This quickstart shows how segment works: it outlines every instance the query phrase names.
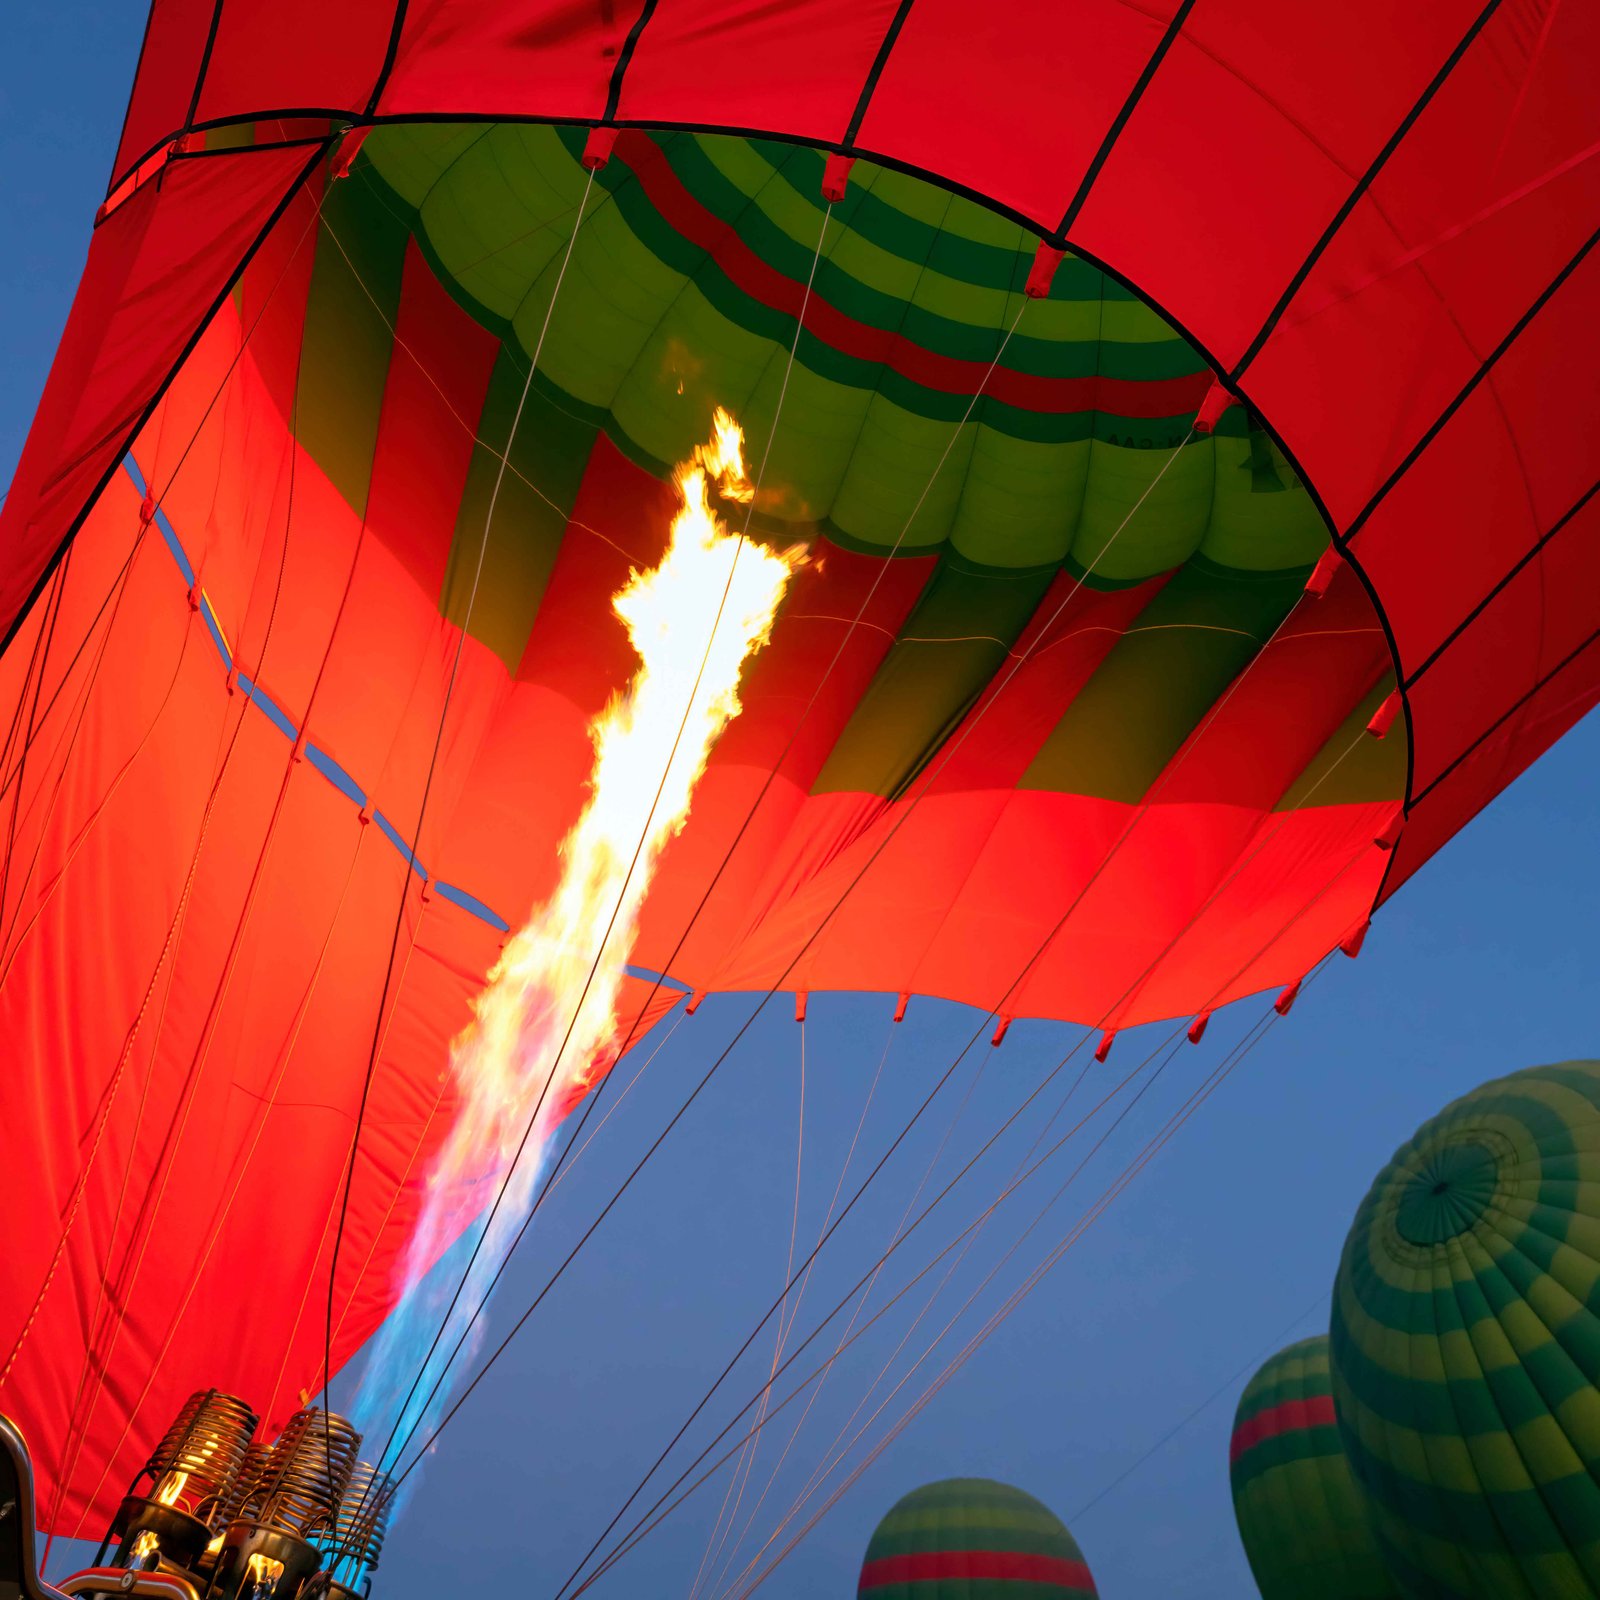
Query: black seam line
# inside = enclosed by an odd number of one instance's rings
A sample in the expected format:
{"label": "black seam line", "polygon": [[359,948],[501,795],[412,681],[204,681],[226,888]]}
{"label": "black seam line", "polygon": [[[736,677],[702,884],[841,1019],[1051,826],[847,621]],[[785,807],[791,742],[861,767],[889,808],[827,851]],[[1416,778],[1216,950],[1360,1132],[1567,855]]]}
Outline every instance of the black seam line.
{"label": "black seam line", "polygon": [[853,145],[862,125],[872,97],[910,11],[914,0],[901,0],[875,55],[840,145],[841,151],[849,150]]}
{"label": "black seam line", "polygon": [[1600,239],[1600,228],[1596,228],[1494,348],[1443,411],[1390,474],[1345,530],[1344,539],[1352,542],[1387,495],[1411,468],[1522,333],[1583,262]]}
{"label": "black seam line", "polygon": [[0,653],[6,651],[49,581],[65,553],[116,472],[133,441],[170,388],[177,375],[265,241],[304,186],[334,140],[324,138],[296,176],[250,245],[141,411],[125,431],[114,449],[111,461],[71,521],[34,586],[0,640]]}
{"label": "black seam line", "polygon": [[625,75],[643,31],[655,13],[659,0],[646,0],[626,35],[622,49],[613,68],[601,121],[609,125],[616,116]]}
{"label": "black seam line", "polygon": [[369,117],[374,113],[390,78],[397,59],[399,45],[408,12],[409,0],[397,0],[385,53],[366,106],[365,115]]}
{"label": "black seam line", "polygon": [[[1405,816],[1411,812],[1411,791],[1416,784],[1416,718],[1411,711],[1411,695],[1406,691],[1405,674],[1400,657],[1400,641],[1378,588],[1358,556],[1342,536],[1310,480],[1302,474],[1300,482],[1332,530],[1333,546],[1366,591],[1366,600],[1384,633],[1384,640],[1389,646],[1389,663],[1395,675],[1395,691],[1400,697],[1400,717],[1405,725],[1405,788],[1400,799],[1400,815]],[[1385,867],[1367,913],[1369,918],[1384,901],[1384,893],[1395,859],[1395,851],[1389,851],[1389,866]],[[1262,421],[1268,437],[1278,443],[1274,429]],[[1295,458],[1287,456],[1292,467]]]}
{"label": "black seam line", "polygon": [[[195,125],[200,129],[272,118],[324,117],[364,122],[374,127],[443,123],[594,128],[594,117],[484,111],[419,110],[362,117],[346,108],[320,107],[258,109]],[[1372,582],[1340,536],[1335,519],[1316,484],[1274,422],[1254,401],[1248,402],[1260,426],[1300,480],[1332,540],[1365,587],[1385,635],[1397,680],[1403,673],[1396,638]],[[989,213],[1014,222],[1032,236],[1052,242],[1038,219],[934,168],[869,148],[852,152],[877,165],[924,181],[944,191],[970,200]],[[1073,243],[1074,254],[1152,309],[1174,333],[1187,343],[1213,373],[1225,369],[1221,357],[1180,318],[1125,273],[1092,250]],[[741,125],[639,118],[612,118],[610,126],[654,132],[682,132],[761,139],[806,150],[827,152],[825,139]],[[170,141],[170,135],[139,160]]]}
{"label": "black seam line", "polygon": [[[417,110],[364,117],[346,107],[313,106],[254,109],[196,124],[195,131],[264,119],[326,117],[381,127],[442,123],[595,128],[594,117],[484,111]],[[969,199],[990,214],[1010,220],[1035,238],[1050,240],[1038,218],[941,172],[887,152],[868,148],[852,152],[880,167],[923,180],[941,191]],[[829,147],[823,138],[749,126],[641,118],[612,118],[610,126],[654,132],[683,132],[759,139],[825,154]],[[1073,243],[1073,253],[1111,281],[1128,290],[1191,347],[1212,372],[1223,371],[1222,359],[1186,323],[1125,273],[1092,250]],[[1373,588],[1357,561],[1343,546],[1333,517],[1319,489],[1271,418],[1251,399],[1249,405],[1258,422],[1306,489],[1322,522],[1371,595]],[[1398,677],[1401,668],[1393,634],[1379,608]],[[172,139],[170,134],[140,157],[141,162]],[[239,147],[220,154],[238,154],[251,147]]]}
{"label": "black seam line", "polygon": [[148,12],[135,71],[130,87],[121,128],[113,157],[112,175],[106,191],[106,199],[112,195],[120,180],[117,176],[115,163],[126,140],[136,92],[147,54],[156,9],[152,2]]}
{"label": "black seam line", "polygon": [[1330,221],[1228,377],[1230,383],[1236,382],[1268,341],[1303,284],[1356,207],[1500,5],[1502,0],[1492,0],[1484,7]]}
{"label": "black seam line", "polygon": [[325,145],[335,141],[337,136],[331,133],[310,135],[269,141],[257,144],[210,149],[189,150],[175,153],[170,159],[172,164],[181,162],[212,161],[226,157],[245,156],[282,150]]}
{"label": "black seam line", "polygon": [[[601,124],[594,116],[441,111],[366,114],[348,107],[302,106],[250,110],[198,121],[188,130],[173,130],[154,142],[119,178],[119,183],[183,131],[199,132],[263,120],[317,118],[374,128],[431,124],[499,124],[591,129]],[[1040,220],[938,170],[883,152],[867,149],[850,152],[879,166],[919,178],[946,192],[971,200],[989,212],[1014,222],[1036,238],[1048,237]],[[612,117],[606,126],[652,132],[679,132],[762,140],[826,154],[832,148],[826,139],[751,126],[690,121]],[[1221,370],[1218,361],[1206,353],[1202,343],[1123,274],[1088,251],[1073,246],[1075,253],[1150,306],[1201,355],[1212,371]]]}
{"label": "black seam line", "polygon": [[1411,688],[1445,654],[1461,635],[1536,556],[1557,536],[1600,490],[1600,480],[1596,480],[1574,503],[1483,596],[1419,666],[1405,680],[1405,688]]}
{"label": "black seam line", "polygon": [[1101,171],[1153,78],[1181,31],[1197,0],[1183,0],[1113,121],[1050,240],[1058,248],[1064,247],[1065,237],[1078,218]]}
{"label": "black seam line", "polygon": [[197,71],[195,82],[184,124],[186,130],[192,126],[197,115],[199,103],[219,30],[224,0],[215,0],[210,25]]}
{"label": "black seam line", "polygon": [[[210,161],[227,158],[269,153],[290,149],[319,147],[329,142],[329,135],[309,135],[303,137],[270,141],[264,143],[207,150],[203,149],[175,152],[158,172],[152,172],[146,182],[154,180],[167,166],[183,162]],[[107,224],[145,185],[141,184],[129,193],[120,204],[98,215],[92,226],[92,232]]]}
{"label": "black seam line", "polygon": [[[172,129],[154,141],[118,175],[109,192],[113,193],[135,173],[137,169],[184,133],[204,133],[218,129],[276,120],[326,119],[331,122],[353,124],[379,119],[366,119],[360,111],[344,107],[270,107],[195,121],[184,127]],[[264,146],[240,145],[225,151],[186,152],[190,154],[236,154]],[[488,119],[392,118],[391,121],[496,120]],[[319,139],[323,135],[307,136]]]}
{"label": "black seam line", "polygon": [[1597,627],[1554,667],[1534,684],[1510,706],[1485,730],[1463,750],[1416,795],[1413,805],[1420,805],[1432,791],[1447,779],[1511,718],[1600,638],[1600,627]]}

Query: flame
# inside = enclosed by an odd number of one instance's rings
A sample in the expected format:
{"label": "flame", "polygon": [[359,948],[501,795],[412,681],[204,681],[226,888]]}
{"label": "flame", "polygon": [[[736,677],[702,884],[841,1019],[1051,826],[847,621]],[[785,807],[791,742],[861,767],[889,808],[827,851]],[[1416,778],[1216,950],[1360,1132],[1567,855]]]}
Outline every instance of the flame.
{"label": "flame", "polygon": [[[452,1045],[451,1067],[458,1098],[455,1118],[435,1165],[406,1266],[406,1288],[418,1284],[464,1207],[485,1204],[485,1177],[506,1179],[505,1193],[437,1356],[445,1358],[524,1217],[555,1125],[614,1054],[618,998],[641,907],[663,850],[683,826],[714,742],[740,710],[739,681],[744,665],[766,642],[800,552],[773,553],[729,532],[712,498],[748,505],[755,493],[743,461],[743,432],[728,411],[716,409],[711,438],[674,470],[679,504],[663,559],[649,571],[634,570],[611,602],[639,658],[634,676],[589,725],[596,756],[586,805],[561,847],[561,876],[551,897],[510,940],[475,1002],[473,1020]],[[409,1379],[439,1324],[414,1297],[387,1325],[356,1410],[364,1428],[393,1419],[395,1379]],[[402,1423],[415,1422],[435,1373],[429,1369]],[[517,1152],[535,1104],[542,1107],[520,1161]]]}
{"label": "flame", "polygon": [[258,1551],[248,1556],[245,1582],[251,1595],[271,1594],[284,1572],[286,1566],[282,1560],[272,1558]]}
{"label": "flame", "polygon": [[188,1481],[189,1474],[183,1470],[167,1474],[158,1488],[156,1498],[159,1504],[170,1507],[178,1503]]}
{"label": "flame", "polygon": [[[462,1100],[447,1148],[446,1164],[459,1172],[479,1170],[489,1149],[508,1164],[558,1051],[562,1057],[544,1099],[558,1107],[573,1088],[584,1088],[615,1027],[615,1006],[638,913],[661,851],[687,820],[694,789],[718,734],[739,711],[738,683],[744,661],[765,643],[794,563],[729,535],[709,502],[712,485],[722,498],[748,504],[754,494],[742,458],[743,433],[728,411],[716,410],[713,437],[673,474],[681,501],[665,555],[655,569],[634,572],[612,603],[641,661],[630,683],[590,725],[596,756],[588,804],[562,846],[563,873],[551,900],[511,939],[475,1005],[475,1020],[454,1045],[452,1067]],[[561,1037],[587,980],[588,988],[564,1050]]]}
{"label": "flame", "polygon": [[154,1557],[159,1557],[159,1538],[153,1530],[145,1529],[136,1534],[131,1546],[130,1558],[133,1563],[142,1567]]}

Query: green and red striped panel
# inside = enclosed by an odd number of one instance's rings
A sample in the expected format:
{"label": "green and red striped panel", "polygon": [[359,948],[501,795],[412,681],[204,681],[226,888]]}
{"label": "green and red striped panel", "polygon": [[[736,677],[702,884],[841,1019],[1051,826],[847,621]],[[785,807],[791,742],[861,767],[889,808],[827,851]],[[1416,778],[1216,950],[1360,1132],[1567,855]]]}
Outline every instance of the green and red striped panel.
{"label": "green and red striped panel", "polygon": [[987,1479],[950,1479],[929,1484],[903,1497],[878,1525],[865,1555],[858,1590],[859,1600],[1088,1600],[1097,1594],[1081,1550],[1059,1519],[1037,1500],[1018,1489]]}
{"label": "green and red striped panel", "polygon": [[[1327,543],[1315,506],[1264,436],[1236,408],[1215,439],[1192,440],[1138,520],[1126,516],[1185,433],[1211,378],[1203,358],[1150,307],[1085,261],[1067,258],[1046,301],[1023,300],[1036,240],[978,204],[903,174],[858,162],[847,195],[824,220],[821,152],[767,141],[627,130],[595,182],[565,276],[561,265],[586,184],[575,130],[518,125],[383,128],[368,140],[353,176],[386,217],[361,224],[410,230],[440,280],[476,323],[526,352],[542,342],[540,376],[564,410],[604,429],[625,453],[658,474],[697,443],[714,403],[732,408],[767,459],[765,519],[874,553],[923,554],[949,548],[981,566],[1007,571],[1091,567],[1098,584],[1130,583],[1173,568],[1197,552],[1233,571],[1305,570]],[[951,431],[982,393],[953,449]],[[545,328],[558,276],[562,294]]]}
{"label": "green and red striped panel", "polygon": [[1332,1395],[1327,1336],[1318,1336],[1290,1346],[1269,1359],[1246,1387],[1236,1413],[1230,1449],[1230,1472],[1235,1512],[1244,1547],[1263,1600],[1392,1600],[1398,1590],[1379,1555],[1362,1492],[1354,1481],[1339,1438]]}
{"label": "green and red striped panel", "polygon": [[1422,1600],[1549,1600],[1600,1595],[1600,1182],[1600,1063],[1572,1062],[1534,1068],[1486,1083],[1425,1124],[1381,1172],[1357,1213],[1340,1265],[1331,1331],[1334,1389],[1347,1456],[1374,1505],[1379,1543],[1407,1594]]}
{"label": "green and red striped panel", "polygon": [[[912,581],[881,661],[812,780],[812,792],[896,796],[1022,647],[1029,624],[1082,584],[1074,634],[1103,643],[1094,671],[1016,777],[1019,787],[1136,804],[1293,606],[1327,536],[1311,498],[1240,407],[1173,456],[1211,379],[1203,358],[1149,306],[1085,261],[1067,258],[1046,301],[1022,296],[1036,241],[1019,226],[919,179],[859,162],[811,267],[824,216],[819,151],[766,141],[627,130],[589,189],[577,131],[539,125],[453,125],[380,128],[323,201],[293,413],[294,432],[341,493],[455,622],[465,617],[491,488],[534,347],[542,351],[483,558],[470,628],[518,675],[564,540],[585,536],[584,481],[615,453],[657,480],[703,436],[714,403],[733,409],[765,467],[757,524],[764,538],[808,545],[817,561],[893,553]],[[1296,645],[1306,681],[1295,716],[1322,736],[1295,761],[1337,742],[1329,767],[1350,749],[1345,722],[1378,686],[1388,654],[1361,595]],[[1406,752],[1400,739],[1356,747],[1314,796],[1319,804],[1396,798],[1403,785]]]}

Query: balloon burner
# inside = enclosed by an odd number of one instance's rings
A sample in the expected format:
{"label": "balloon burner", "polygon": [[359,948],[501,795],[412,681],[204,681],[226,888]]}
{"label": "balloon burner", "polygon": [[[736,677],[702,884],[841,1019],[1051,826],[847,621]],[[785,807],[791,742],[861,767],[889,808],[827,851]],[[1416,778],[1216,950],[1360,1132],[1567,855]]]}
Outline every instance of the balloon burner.
{"label": "balloon burner", "polygon": [[257,1438],[258,1417],[245,1402],[215,1389],[190,1396],[123,1500],[92,1570],[69,1579],[69,1592],[80,1595],[143,1592],[142,1575],[185,1600],[358,1600],[369,1593],[387,1529],[392,1487],[389,1477],[358,1457],[362,1437],[345,1417],[311,1406],[293,1414],[274,1440]]}

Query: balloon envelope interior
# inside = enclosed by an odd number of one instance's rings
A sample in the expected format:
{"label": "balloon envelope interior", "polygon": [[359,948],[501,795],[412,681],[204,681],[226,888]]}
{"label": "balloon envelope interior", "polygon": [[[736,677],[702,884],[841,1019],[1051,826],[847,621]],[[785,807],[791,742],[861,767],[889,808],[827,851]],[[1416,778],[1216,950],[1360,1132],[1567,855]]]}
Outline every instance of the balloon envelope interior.
{"label": "balloon envelope interior", "polygon": [[[1024,295],[1037,241],[1018,224],[920,177],[859,161],[838,204],[821,199],[824,156],[801,144],[629,129],[591,180],[578,131],[525,122],[380,127],[338,179],[320,169],[286,208],[180,369],[0,666],[17,705],[39,686],[36,750],[19,783],[15,895],[0,1012],[7,1048],[54,1062],[51,1085],[8,1080],[3,1110],[62,1183],[41,1188],[4,1268],[6,1304],[30,1305],[58,1250],[68,1293],[46,1297],[17,1359],[26,1422],[63,1448],[42,1474],[68,1532],[108,1504],[144,1453],[140,1417],[206,1377],[281,1419],[321,1365],[324,1283],[353,1115],[375,1062],[335,1292],[336,1366],[388,1313],[430,1159],[451,1123],[450,1045],[505,937],[550,895],[594,765],[590,727],[636,666],[611,597],[662,554],[674,500],[668,478],[724,405],[743,423],[758,492],[731,525],[804,559],[645,901],[618,1032],[646,1028],[687,990],[856,989],[943,996],[1003,1012],[1110,1026],[1196,1011],[1298,975],[1366,916],[1387,861],[1375,844],[1405,789],[1404,725],[1379,742],[1362,731],[1392,685],[1385,634],[1354,572],[1342,565],[1317,605],[1296,605],[1329,537],[1309,489],[1248,408],[1233,406],[1210,435],[1192,428],[1211,377],[1194,347],[1124,284],[1069,254],[1042,300]],[[95,1150],[81,1183],[86,1226],[58,1245],[87,1129]],[[77,1381],[88,1347],[105,1371],[140,1356],[132,1389]],[[271,135],[261,124],[207,135],[217,151]],[[493,1173],[461,1203],[462,1225],[492,1193]]]}

